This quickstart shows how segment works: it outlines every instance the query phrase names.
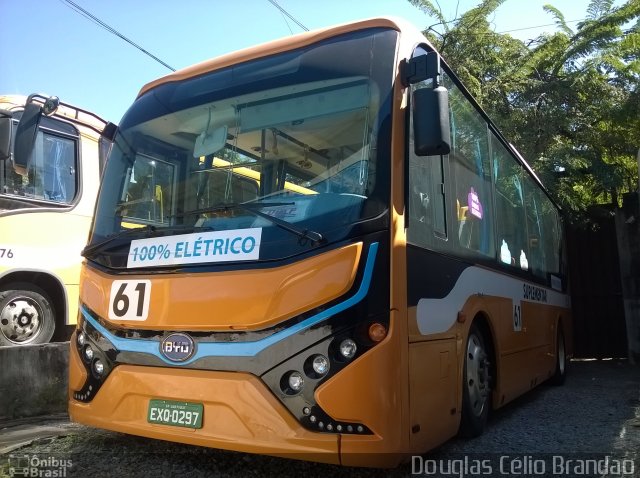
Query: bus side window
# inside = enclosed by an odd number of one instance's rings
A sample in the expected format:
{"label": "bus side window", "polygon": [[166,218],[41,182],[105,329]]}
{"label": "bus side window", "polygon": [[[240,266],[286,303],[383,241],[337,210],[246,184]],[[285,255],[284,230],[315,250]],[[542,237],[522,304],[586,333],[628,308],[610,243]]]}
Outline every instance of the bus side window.
{"label": "bus side window", "polygon": [[43,157],[43,187],[45,199],[57,202],[70,203],[75,196],[76,190],[76,176],[75,157],[73,144],[71,140],[48,135],[44,135]]}
{"label": "bus side window", "polygon": [[[37,134],[32,160],[25,176],[18,174],[11,165],[9,160],[0,166],[4,168],[5,182],[2,192],[6,194],[22,196],[55,202],[61,204],[71,204],[79,191],[79,183],[77,163],[77,154],[78,144],[77,139],[59,136],[52,132],[45,132],[40,130]],[[59,123],[55,119],[45,118],[48,128],[55,129]],[[12,128],[15,135],[16,128]]]}
{"label": "bus side window", "polygon": [[546,236],[543,223],[543,212],[542,207],[544,194],[530,177],[525,177],[524,185],[525,187],[525,202],[527,221],[527,246],[529,251],[528,260],[529,270],[535,275],[542,278],[546,278],[545,265],[545,252],[541,245],[541,240]]}
{"label": "bus side window", "polygon": [[[405,205],[407,216],[407,240],[412,243],[424,247],[430,247],[442,249],[447,248],[446,240],[448,236],[447,209],[445,185],[447,180],[448,156],[419,156],[415,155],[413,116],[422,114],[419,110],[411,111],[416,105],[412,105],[407,110],[409,125],[408,163],[405,170],[407,176],[406,183]],[[412,98],[415,91],[422,88],[433,88],[432,80],[428,79],[411,85],[408,97]],[[413,57],[427,55],[427,51],[419,45],[413,53]]]}
{"label": "bus side window", "polygon": [[[446,204],[445,199],[445,165],[448,157],[438,156],[418,157],[414,152],[413,144],[408,144],[409,158],[407,170],[408,177],[407,182],[406,206],[408,218],[408,224],[407,237],[409,242],[426,247],[445,247],[440,240],[447,238]],[[411,126],[410,130],[412,135],[413,130]]]}
{"label": "bus side window", "polygon": [[472,253],[492,257],[495,253],[495,244],[493,235],[492,188],[489,161],[488,131],[486,123],[470,101],[447,76],[443,74],[449,93],[451,135],[451,146],[450,161],[455,190],[458,245],[463,249]]}
{"label": "bus side window", "polygon": [[[496,197],[496,226],[498,241],[504,241],[511,257],[511,265],[525,270],[529,270],[528,259],[530,255],[528,242],[527,219],[525,211],[523,181],[524,171],[520,165],[495,136],[491,135]],[[501,250],[498,259],[504,263],[508,263],[503,255],[504,247],[501,242]]]}

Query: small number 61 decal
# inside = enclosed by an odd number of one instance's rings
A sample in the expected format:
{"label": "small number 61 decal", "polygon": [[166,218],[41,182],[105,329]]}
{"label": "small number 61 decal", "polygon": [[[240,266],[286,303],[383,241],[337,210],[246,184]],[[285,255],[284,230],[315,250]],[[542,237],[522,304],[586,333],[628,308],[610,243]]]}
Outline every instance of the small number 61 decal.
{"label": "small number 61 decal", "polygon": [[516,303],[515,305],[514,303],[513,321],[513,325],[514,331],[518,332],[522,331],[522,312],[520,303]]}
{"label": "small number 61 decal", "polygon": [[151,284],[151,280],[116,280],[112,283],[109,302],[109,319],[116,321],[128,320],[139,321],[143,321],[147,319],[150,299]]}

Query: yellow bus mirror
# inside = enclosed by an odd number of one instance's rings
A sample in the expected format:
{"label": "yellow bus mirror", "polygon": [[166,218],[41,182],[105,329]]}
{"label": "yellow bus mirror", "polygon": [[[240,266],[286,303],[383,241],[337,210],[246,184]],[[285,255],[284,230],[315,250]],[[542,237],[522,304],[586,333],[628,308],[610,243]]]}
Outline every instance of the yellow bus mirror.
{"label": "yellow bus mirror", "polygon": [[13,160],[14,169],[17,173],[22,175],[26,174],[34,148],[40,120],[43,113],[41,106],[35,103],[27,103],[25,107],[16,132]]}
{"label": "yellow bus mirror", "polygon": [[0,110],[0,161],[7,160],[10,156],[11,137],[12,127],[12,115],[10,111],[4,110]]}

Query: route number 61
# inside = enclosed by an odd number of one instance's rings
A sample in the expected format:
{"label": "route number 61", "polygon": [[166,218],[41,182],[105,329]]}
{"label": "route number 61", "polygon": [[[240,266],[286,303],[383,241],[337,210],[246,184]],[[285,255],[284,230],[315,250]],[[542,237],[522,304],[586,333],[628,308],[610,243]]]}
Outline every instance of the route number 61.
{"label": "route number 61", "polygon": [[128,320],[135,321],[143,321],[147,319],[149,307],[151,284],[151,280],[116,280],[112,282],[109,303],[109,319],[116,321]]}
{"label": "route number 61", "polygon": [[522,313],[520,301],[516,303],[514,303],[513,314],[513,325],[514,331],[518,332],[522,331]]}

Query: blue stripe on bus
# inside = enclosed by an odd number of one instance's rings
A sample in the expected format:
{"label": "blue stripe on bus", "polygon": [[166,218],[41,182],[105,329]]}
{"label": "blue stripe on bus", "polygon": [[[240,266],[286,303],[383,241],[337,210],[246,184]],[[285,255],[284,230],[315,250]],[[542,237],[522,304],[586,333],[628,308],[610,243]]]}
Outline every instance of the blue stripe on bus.
{"label": "blue stripe on bus", "polygon": [[345,310],[363,300],[367,294],[370,286],[372,274],[378,247],[378,243],[371,243],[369,250],[362,280],[358,291],[348,299],[294,325],[263,339],[247,342],[198,342],[195,355],[184,362],[174,362],[169,360],[160,353],[160,346],[161,342],[154,340],[121,338],[116,336],[111,333],[89,314],[85,307],[81,307],[81,312],[85,320],[102,335],[113,344],[118,351],[125,352],[146,353],[154,356],[171,365],[187,365],[205,357],[250,357],[255,356],[267,348],[278,342],[286,339],[327,319],[332,316]]}

